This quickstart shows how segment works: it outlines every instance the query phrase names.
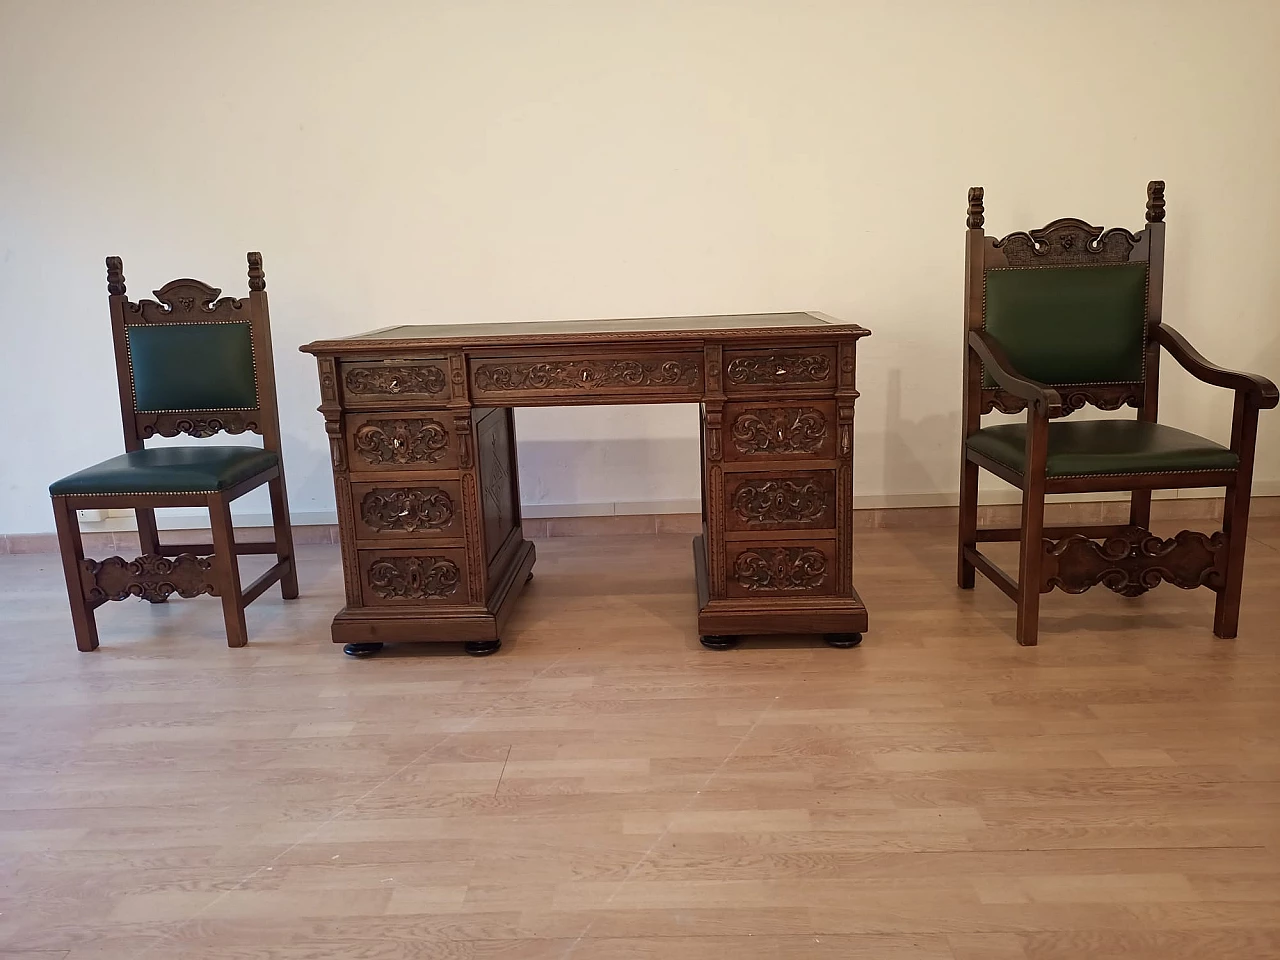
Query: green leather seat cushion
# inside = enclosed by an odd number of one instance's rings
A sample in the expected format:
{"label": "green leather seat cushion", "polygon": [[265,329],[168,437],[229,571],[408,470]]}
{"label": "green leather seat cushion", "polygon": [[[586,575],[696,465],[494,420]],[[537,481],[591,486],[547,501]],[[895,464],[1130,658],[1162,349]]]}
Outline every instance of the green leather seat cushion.
{"label": "green leather seat cushion", "polygon": [[[1050,478],[1096,475],[1205,470],[1234,470],[1238,465],[1238,455],[1215,442],[1169,426],[1129,420],[1087,420],[1083,421],[1054,421],[1049,424],[1048,450],[1046,475]],[[1023,422],[985,427],[966,439],[967,448],[1024,474],[1026,426]]]}
{"label": "green leather seat cushion", "polygon": [[224,490],[278,465],[278,457],[275,452],[253,447],[208,445],[198,446],[163,447],[132,452],[117,456],[60,479],[49,487],[51,495],[66,495],[180,493],[198,493]]}

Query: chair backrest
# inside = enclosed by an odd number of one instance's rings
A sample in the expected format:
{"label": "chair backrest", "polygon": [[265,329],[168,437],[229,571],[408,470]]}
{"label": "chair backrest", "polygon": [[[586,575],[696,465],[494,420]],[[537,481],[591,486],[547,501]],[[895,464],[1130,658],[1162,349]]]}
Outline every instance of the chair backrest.
{"label": "chair backrest", "polygon": [[252,252],[247,255],[250,294],[247,298],[219,297],[222,291],[195,279],[175,279],[154,292],[155,300],[129,301],[120,257],[106,258],[109,298],[126,450],[138,450],[153,436],[173,437],[183,433],[200,439],[224,432],[231,434],[250,432],[262,435],[265,448],[279,451],[280,434],[267,300],[261,254]]}
{"label": "chair backrest", "polygon": [[[1074,218],[1058,219],[1042,228],[995,238],[984,235],[984,188],[970,189],[966,254],[966,331],[981,329],[997,340],[1018,372],[1060,390],[1064,416],[1088,404],[1111,411],[1127,405],[1138,409],[1140,419],[1155,420],[1159,349],[1151,333],[1160,322],[1164,239],[1164,182],[1152,180],[1147,189],[1146,228],[1135,234],[1121,227],[1105,229]],[[995,409],[1011,414],[1025,408],[1025,402],[998,388],[972,352],[966,349],[965,419],[969,430],[977,429],[978,417]]]}

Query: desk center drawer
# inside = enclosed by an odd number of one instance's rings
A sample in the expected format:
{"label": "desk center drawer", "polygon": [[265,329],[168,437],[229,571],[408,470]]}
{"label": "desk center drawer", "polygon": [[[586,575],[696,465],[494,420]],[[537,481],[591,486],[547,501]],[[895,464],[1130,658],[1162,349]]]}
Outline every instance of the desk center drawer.
{"label": "desk center drawer", "polygon": [[530,400],[545,399],[572,400],[606,397],[616,401],[644,402],[664,398],[699,398],[703,390],[703,359],[701,353],[692,351],[565,356],[544,355],[474,358],[470,362],[472,395],[479,400]]}

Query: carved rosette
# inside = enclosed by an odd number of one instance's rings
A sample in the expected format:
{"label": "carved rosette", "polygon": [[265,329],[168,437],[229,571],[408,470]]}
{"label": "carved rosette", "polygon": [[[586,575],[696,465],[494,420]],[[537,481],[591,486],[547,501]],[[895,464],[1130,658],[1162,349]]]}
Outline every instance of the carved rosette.
{"label": "carved rosette", "polygon": [[1041,229],[1011,234],[995,242],[994,247],[1003,253],[1009,267],[1080,265],[1115,263],[1126,263],[1139,238],[1123,228],[1104,229],[1073,218],[1054,221]]}
{"label": "carved rosette", "polygon": [[432,395],[442,392],[448,386],[442,369],[432,366],[388,366],[384,367],[359,367],[348,371],[344,379],[345,390],[353,396],[396,396],[402,394],[425,394]]}
{"label": "carved rosette", "polygon": [[622,388],[647,386],[692,387],[698,382],[699,366],[697,360],[687,359],[647,362],[636,360],[583,360],[536,362],[484,363],[475,368],[474,377],[476,389],[488,393],[527,391],[588,391],[605,388]]}
{"label": "carved rosette", "polygon": [[777,548],[756,548],[739,554],[734,565],[733,574],[737,584],[747,591],[804,591],[813,590],[823,585],[827,576],[827,558],[822,552],[810,547],[781,547]]}
{"label": "carved rosette", "polygon": [[366,526],[377,532],[393,531],[407,533],[442,530],[452,523],[455,513],[453,501],[445,491],[437,487],[378,487],[368,491],[361,501],[361,517]]}
{"label": "carved rosette", "polygon": [[828,507],[826,494],[822,487],[812,481],[769,480],[743,482],[735,490],[732,506],[733,511],[746,524],[779,523],[810,523],[822,519]]}
{"label": "carved rosette", "polygon": [[406,557],[386,557],[375,559],[369,568],[368,576],[369,585],[374,595],[382,600],[429,600],[446,598],[455,593],[460,583],[460,570],[454,562],[444,557],[423,556]]}
{"label": "carved rosette", "polygon": [[448,435],[443,422],[429,418],[402,418],[367,421],[354,432],[353,445],[356,453],[370,465],[434,463],[444,458],[448,445]]}
{"label": "carved rosette", "polygon": [[[1142,383],[1124,384],[1066,386],[1057,388],[1062,400],[1062,416],[1067,416],[1089,405],[1102,410],[1111,411],[1127,406],[1134,408],[1140,407],[1144,389]],[[1007,414],[1018,414],[1026,409],[1027,401],[1003,390],[987,388],[982,391],[981,411],[984,415],[995,410]]]}
{"label": "carved rosette", "polygon": [[1140,595],[1166,581],[1185,589],[1207,586],[1215,590],[1222,589],[1227,558],[1227,539],[1221,531],[1211,535],[1185,530],[1165,541],[1140,527],[1129,527],[1120,535],[1098,542],[1078,534],[1057,541],[1043,540],[1044,556],[1041,591],[1048,592],[1056,587],[1068,593],[1078,594],[1100,584],[1122,595],[1132,597]]}
{"label": "carved rosette", "polygon": [[219,595],[219,574],[216,557],[200,557],[186,553],[175,557],[147,554],[130,561],[116,555],[98,562],[89,558],[81,561],[82,584],[88,601],[123,600],[130,596],[154,602],[165,600],[174,594],[186,599],[206,594]]}
{"label": "carved rosette", "polygon": [[334,374],[334,359],[320,356],[317,360],[318,364],[321,396],[323,406],[337,405],[336,381]]}
{"label": "carved rosette", "polygon": [[750,409],[736,416],[730,431],[736,450],[740,453],[766,456],[780,454],[811,454],[820,449],[827,436],[827,419],[821,410],[811,407],[774,407]]}
{"label": "carved rosette", "polygon": [[138,414],[138,431],[143,440],[154,436],[173,437],[184,434],[197,438],[208,438],[223,432],[234,435],[249,432],[260,434],[261,430],[256,420],[249,419],[240,413],[228,412],[207,416],[201,416],[189,414]]}
{"label": "carved rosette", "polygon": [[773,385],[823,383],[827,381],[831,372],[830,359],[825,355],[771,354],[766,356],[738,357],[732,360],[726,368],[726,375],[729,382],[736,385]]}

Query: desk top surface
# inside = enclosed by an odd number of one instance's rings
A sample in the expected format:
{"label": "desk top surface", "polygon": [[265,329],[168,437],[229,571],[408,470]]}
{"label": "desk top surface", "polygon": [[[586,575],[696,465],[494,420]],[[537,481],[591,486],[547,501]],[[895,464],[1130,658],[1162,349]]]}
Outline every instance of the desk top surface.
{"label": "desk top surface", "polygon": [[728,338],[759,336],[824,335],[864,336],[871,332],[855,324],[841,322],[820,313],[791,312],[787,313],[673,317],[465,324],[417,325],[395,325],[344,338],[317,341],[300,348],[307,353],[342,352],[358,345],[364,351],[393,346],[443,346],[486,347],[609,341],[625,342],[694,339],[718,335]]}

